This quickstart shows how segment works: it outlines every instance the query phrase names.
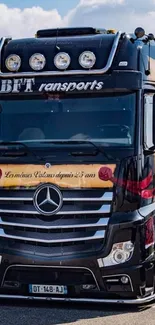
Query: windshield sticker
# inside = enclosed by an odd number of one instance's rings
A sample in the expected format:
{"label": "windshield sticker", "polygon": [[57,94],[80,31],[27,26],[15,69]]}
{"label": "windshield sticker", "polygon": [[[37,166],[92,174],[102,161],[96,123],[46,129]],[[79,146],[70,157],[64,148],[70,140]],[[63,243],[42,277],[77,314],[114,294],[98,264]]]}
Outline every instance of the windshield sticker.
{"label": "windshield sticker", "polygon": [[[105,165],[91,164],[89,165],[54,165],[47,169],[45,165],[1,165],[0,168],[1,172],[0,183],[0,187],[16,187],[20,186],[25,187],[31,187],[36,186],[42,183],[51,183],[61,187],[72,188],[105,188],[103,187],[112,188],[113,186],[113,181],[109,178],[113,176],[117,165]],[[102,172],[102,177],[100,176]],[[107,172],[110,171],[110,174]]]}
{"label": "windshield sticker", "polygon": [[40,92],[69,92],[78,91],[76,92],[83,91],[95,91],[93,90],[99,91],[103,89],[104,83],[101,81],[93,80],[95,81],[87,82],[82,81],[76,82],[60,82],[40,83],[36,82],[35,78],[22,78],[18,79],[6,79],[0,80],[0,93],[3,94],[10,94],[8,93],[16,94],[22,92],[27,93]]}

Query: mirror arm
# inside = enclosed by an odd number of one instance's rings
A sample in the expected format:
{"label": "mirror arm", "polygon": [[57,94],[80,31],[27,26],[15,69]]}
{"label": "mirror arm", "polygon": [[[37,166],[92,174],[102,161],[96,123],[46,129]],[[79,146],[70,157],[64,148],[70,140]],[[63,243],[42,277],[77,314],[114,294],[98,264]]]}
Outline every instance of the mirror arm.
{"label": "mirror arm", "polygon": [[155,153],[155,146],[153,146],[149,148],[145,146],[144,151],[144,155],[150,155]]}

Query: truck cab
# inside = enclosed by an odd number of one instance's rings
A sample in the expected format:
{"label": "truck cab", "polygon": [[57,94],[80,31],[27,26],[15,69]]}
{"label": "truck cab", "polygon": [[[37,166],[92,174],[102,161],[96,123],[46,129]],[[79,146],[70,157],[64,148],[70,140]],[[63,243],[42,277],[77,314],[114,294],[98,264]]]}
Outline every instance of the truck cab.
{"label": "truck cab", "polygon": [[136,28],[134,35],[115,31],[88,27],[40,30],[32,39],[14,39],[3,37],[0,43],[0,226],[0,297],[4,298],[92,302],[138,304],[151,302],[155,297],[154,220],[155,202],[154,198],[155,176],[155,125],[155,43],[153,34],[145,35],[143,28]]}

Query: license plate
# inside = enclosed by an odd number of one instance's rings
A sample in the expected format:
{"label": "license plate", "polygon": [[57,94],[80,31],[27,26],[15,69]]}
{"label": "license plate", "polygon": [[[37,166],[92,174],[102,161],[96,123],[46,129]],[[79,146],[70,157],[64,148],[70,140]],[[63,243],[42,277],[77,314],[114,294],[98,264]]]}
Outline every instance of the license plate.
{"label": "license plate", "polygon": [[66,286],[50,285],[37,285],[34,284],[32,285],[33,284],[29,285],[29,293],[38,294],[47,294],[51,295],[54,294],[63,295],[67,294],[67,288]]}

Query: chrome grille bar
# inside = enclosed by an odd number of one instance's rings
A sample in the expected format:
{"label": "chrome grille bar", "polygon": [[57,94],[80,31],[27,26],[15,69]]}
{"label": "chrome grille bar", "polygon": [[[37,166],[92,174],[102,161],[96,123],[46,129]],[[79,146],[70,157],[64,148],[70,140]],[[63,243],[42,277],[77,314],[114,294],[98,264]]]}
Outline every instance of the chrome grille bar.
{"label": "chrome grille bar", "polygon": [[70,229],[90,228],[95,228],[95,227],[99,228],[101,227],[105,227],[108,225],[109,219],[110,218],[103,218],[99,219],[96,223],[87,223],[87,220],[86,223],[74,224],[70,224],[64,225],[62,222],[62,225],[54,226],[49,226],[34,224],[27,224],[23,223],[7,222],[3,221],[1,217],[0,219],[0,226],[7,226],[25,228],[37,229],[52,230]]}
{"label": "chrome grille bar", "polygon": [[[102,207],[98,210],[83,210],[75,211],[77,210],[68,211],[64,211],[62,210],[55,215],[82,215],[95,214],[110,213],[111,207],[111,205],[102,205]],[[0,213],[22,214],[35,215],[40,215],[40,213],[35,210],[23,210],[5,209],[0,209]]]}
{"label": "chrome grille bar", "polygon": [[33,198],[31,197],[25,198],[27,197],[0,197],[0,201],[23,201],[32,202],[33,200]]}
{"label": "chrome grille bar", "polygon": [[[91,197],[85,198],[86,197],[76,198],[63,198],[63,201],[66,202],[74,201],[77,202],[89,202],[89,201],[93,202],[97,202],[112,201],[113,197],[113,193],[111,192],[107,192],[102,195],[104,196],[98,197],[93,197],[95,198]],[[25,201],[30,202],[28,201],[33,201],[33,197],[2,197],[1,195],[0,200],[1,201]]]}
{"label": "chrome grille bar", "polygon": [[[95,232],[97,233],[93,234],[95,235],[83,237],[67,238],[53,239],[42,239],[38,237],[38,238],[22,236],[6,234],[4,230],[2,229],[0,229],[0,237],[3,238],[16,240],[32,242],[42,243],[53,244],[79,242],[87,241],[104,239],[105,235],[105,230],[100,230]],[[52,238],[52,233],[51,236]]]}
{"label": "chrome grille bar", "polygon": [[[88,251],[88,245],[90,246],[89,250],[92,251],[94,249],[99,250],[105,237],[105,233],[110,219],[111,205],[113,198],[113,191],[106,192],[102,189],[93,190],[87,189],[82,190],[78,189],[62,189],[63,205],[61,209],[57,214],[53,215],[48,219],[41,218],[41,214],[37,211],[33,203],[33,199],[36,188],[31,188],[29,189],[12,189],[8,192],[7,190],[3,189],[0,190],[0,238],[7,240],[12,240],[16,242],[20,241],[25,248],[30,245],[32,246],[32,251],[35,244],[40,248],[42,243],[46,248],[50,243],[53,250],[55,249],[55,256],[60,253],[58,250],[60,243],[63,248],[63,254],[68,254],[73,253],[75,246],[75,252],[79,250],[76,248],[82,245],[82,251]],[[7,245],[11,245],[10,241]]]}

